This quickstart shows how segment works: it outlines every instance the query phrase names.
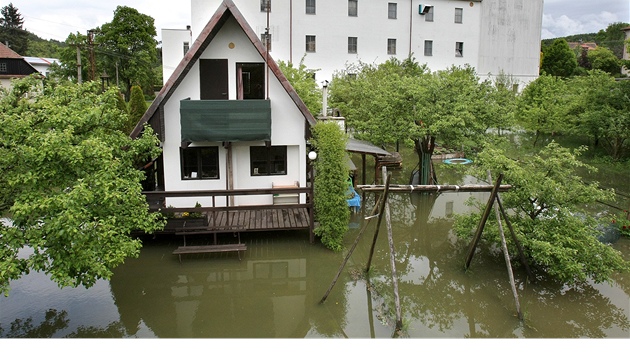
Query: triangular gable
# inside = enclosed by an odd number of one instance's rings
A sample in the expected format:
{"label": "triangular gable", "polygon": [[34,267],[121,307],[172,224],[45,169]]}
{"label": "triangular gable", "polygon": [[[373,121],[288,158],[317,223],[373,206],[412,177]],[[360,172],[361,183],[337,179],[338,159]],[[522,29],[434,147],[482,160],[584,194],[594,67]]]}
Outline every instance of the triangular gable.
{"label": "triangular gable", "polygon": [[200,57],[204,51],[217,34],[228,19],[233,17],[245,33],[262,58],[268,58],[268,66],[271,71],[279,81],[304,116],[309,125],[315,125],[316,121],[315,119],[282,72],[277,64],[267,52],[266,48],[235,5],[232,0],[224,0],[204,28],[175,70],[169,79],[162,88],[151,105],[144,114],[133,130],[130,135],[133,138],[137,137],[142,131],[144,124],[149,122],[150,120],[168,100]]}

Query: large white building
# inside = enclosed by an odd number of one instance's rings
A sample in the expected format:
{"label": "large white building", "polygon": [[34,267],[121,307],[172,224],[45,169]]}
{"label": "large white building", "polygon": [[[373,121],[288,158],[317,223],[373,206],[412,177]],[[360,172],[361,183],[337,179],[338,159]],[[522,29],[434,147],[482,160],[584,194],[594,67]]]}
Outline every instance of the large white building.
{"label": "large white building", "polygon": [[[270,54],[274,59],[297,64],[303,57],[306,67],[316,71],[316,81],[331,80],[334,73],[345,68],[347,64],[359,62],[380,63],[392,57],[404,59],[411,54],[419,63],[426,63],[431,70],[440,70],[454,65],[461,66],[467,64],[473,66],[482,78],[493,78],[502,73],[510,75],[524,85],[538,77],[540,61],[540,39],[542,23],[543,0],[407,0],[233,0],[257,34],[264,40],[267,29],[270,37]],[[219,5],[222,0],[191,0],[191,24],[187,30],[162,30],[165,81]],[[268,2],[271,9],[267,13]]]}

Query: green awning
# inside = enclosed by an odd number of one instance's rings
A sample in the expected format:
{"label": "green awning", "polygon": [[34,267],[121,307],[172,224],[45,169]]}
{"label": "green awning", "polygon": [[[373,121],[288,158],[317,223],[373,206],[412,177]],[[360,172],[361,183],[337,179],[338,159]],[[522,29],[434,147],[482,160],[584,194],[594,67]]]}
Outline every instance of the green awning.
{"label": "green awning", "polygon": [[182,142],[267,141],[271,141],[271,109],[269,100],[188,100],[180,100],[181,132],[181,138]]}

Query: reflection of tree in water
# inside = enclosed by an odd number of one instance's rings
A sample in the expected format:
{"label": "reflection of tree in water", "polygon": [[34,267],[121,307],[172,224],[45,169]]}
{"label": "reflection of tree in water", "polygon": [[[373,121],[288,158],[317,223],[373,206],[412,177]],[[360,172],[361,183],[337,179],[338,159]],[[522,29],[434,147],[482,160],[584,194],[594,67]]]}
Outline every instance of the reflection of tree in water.
{"label": "reflection of tree in water", "polygon": [[[405,214],[392,212],[393,217],[396,260],[401,306],[405,323],[418,321],[429,329],[447,332],[463,322],[468,323],[469,332],[466,337],[508,338],[513,337],[540,338],[606,338],[606,329],[617,328],[627,331],[630,327],[628,316],[599,291],[589,284],[568,288],[552,283],[528,284],[525,273],[516,269],[515,274],[521,305],[525,315],[525,322],[521,323],[517,318],[513,296],[502,255],[493,254],[480,247],[470,270],[465,273],[463,264],[468,250],[468,244],[449,235],[452,220],[429,218],[434,197],[427,195],[418,199],[415,222],[410,225],[395,218]],[[393,286],[389,266],[372,269],[370,275],[372,294],[378,295],[392,323],[394,322],[394,309]],[[389,264],[389,250],[386,246],[375,249],[375,264]],[[399,206],[392,205],[392,210],[400,210]]]}
{"label": "reflection of tree in water", "polygon": [[[0,337],[9,338],[54,338],[58,332],[67,329],[70,321],[66,311],[58,311],[54,309],[50,309],[46,311],[44,319],[41,323],[35,324],[32,317],[24,319],[16,319],[10,324],[10,328],[7,329],[0,327]],[[112,322],[105,328],[93,327],[91,326],[87,327],[79,326],[76,331],[64,336],[66,338],[120,338],[125,337],[125,332],[121,322]]]}

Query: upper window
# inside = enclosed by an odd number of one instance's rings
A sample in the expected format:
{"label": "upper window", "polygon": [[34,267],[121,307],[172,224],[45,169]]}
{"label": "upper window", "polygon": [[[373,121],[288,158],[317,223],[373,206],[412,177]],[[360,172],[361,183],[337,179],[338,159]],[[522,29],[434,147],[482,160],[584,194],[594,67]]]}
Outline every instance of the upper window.
{"label": "upper window", "polygon": [[464,43],[462,42],[456,42],[455,52],[455,56],[458,57],[462,57],[463,55],[463,47]]}
{"label": "upper window", "polygon": [[397,3],[388,3],[388,18],[391,19],[396,19],[397,17]]}
{"label": "upper window", "polygon": [[215,147],[190,147],[180,149],[181,169],[181,177],[183,180],[202,179],[219,179],[219,166],[218,147],[214,146]]}
{"label": "upper window", "polygon": [[424,45],[424,55],[427,56],[432,56],[433,42],[432,40],[425,40]]}
{"label": "upper window", "polygon": [[279,175],[287,175],[287,146],[251,146],[250,149],[251,175],[254,176]]}
{"label": "upper window", "polygon": [[260,10],[261,12],[265,12],[269,9],[270,12],[271,8],[271,0],[260,0]]}
{"label": "upper window", "polygon": [[306,52],[315,52],[316,50],[316,36],[312,35],[307,35],[306,38]]}
{"label": "upper window", "polygon": [[0,62],[0,72],[7,72],[7,64],[6,62],[2,62],[1,64]]}
{"label": "upper window", "polygon": [[354,17],[358,16],[358,0],[348,0],[348,16],[352,16]]}
{"label": "upper window", "polygon": [[455,8],[455,23],[462,23],[463,21],[463,8]]}
{"label": "upper window", "polygon": [[396,53],[396,39],[388,39],[387,46],[387,54],[390,55],[395,55]]}
{"label": "upper window", "polygon": [[184,56],[189,50],[189,42],[183,42],[183,48]]}
{"label": "upper window", "polygon": [[433,22],[434,18],[434,6],[430,7],[428,11],[425,15],[425,21],[428,22]]}
{"label": "upper window", "polygon": [[357,37],[348,37],[348,53],[352,54],[356,54],[357,52],[357,41],[358,41]]}
{"label": "upper window", "polygon": [[306,0],[306,14],[315,14],[316,12],[316,0]]}

